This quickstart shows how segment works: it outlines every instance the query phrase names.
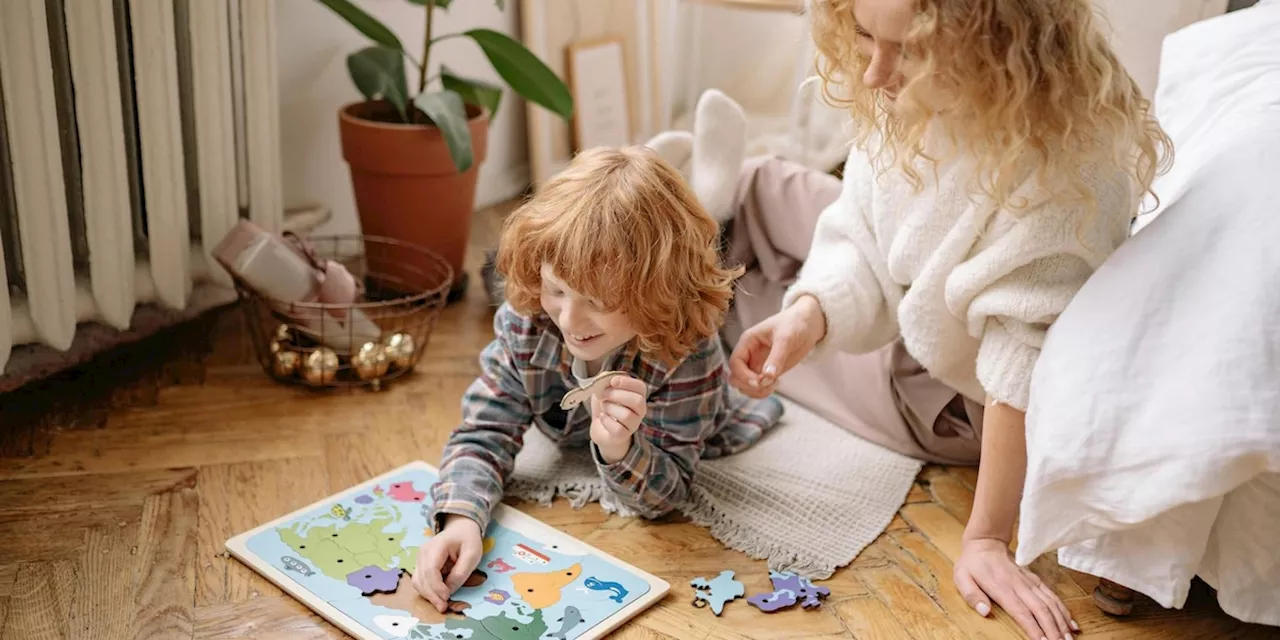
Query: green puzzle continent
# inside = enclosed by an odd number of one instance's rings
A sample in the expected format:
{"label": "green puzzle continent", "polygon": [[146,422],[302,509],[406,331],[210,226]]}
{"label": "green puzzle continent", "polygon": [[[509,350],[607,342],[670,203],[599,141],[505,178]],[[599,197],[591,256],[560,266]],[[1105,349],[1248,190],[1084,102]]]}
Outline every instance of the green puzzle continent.
{"label": "green puzzle continent", "polygon": [[446,620],[445,624],[448,629],[470,629],[473,633],[468,640],[539,640],[543,634],[547,632],[547,627],[543,619],[541,610],[536,610],[533,614],[531,623],[524,623],[509,617],[505,611],[498,616],[485,618],[480,620],[469,618]]}
{"label": "green puzzle continent", "polygon": [[282,527],[277,530],[283,542],[315,566],[326,576],[345,582],[348,574],[368,566],[376,566],[384,569],[401,568],[412,570],[416,561],[417,548],[406,549],[401,546],[404,532],[383,532],[385,528],[394,522],[394,518],[379,518],[366,523],[354,522],[332,525],[311,527],[303,537],[293,528]]}

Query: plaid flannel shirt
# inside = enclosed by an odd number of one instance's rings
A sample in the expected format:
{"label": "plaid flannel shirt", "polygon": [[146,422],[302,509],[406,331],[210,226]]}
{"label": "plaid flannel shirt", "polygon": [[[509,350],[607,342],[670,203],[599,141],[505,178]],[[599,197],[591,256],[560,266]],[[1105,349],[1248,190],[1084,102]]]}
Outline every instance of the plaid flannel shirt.
{"label": "plaid flannel shirt", "polygon": [[559,407],[560,399],[577,384],[571,370],[572,358],[557,327],[546,316],[525,317],[503,303],[494,316],[495,338],[480,355],[481,373],[463,395],[461,423],[445,446],[438,482],[431,489],[433,504],[430,521],[437,532],[444,514],[459,514],[476,520],[483,532],[510,476],[526,430],[533,425],[561,446],[590,446],[601,477],[622,503],[647,518],[659,517],[680,506],[688,496],[699,460],[734,454],[752,445],[781,417],[783,409],[778,398],[751,399],[729,386],[727,361],[718,336],[709,337],[673,369],[639,353],[634,344],[623,347],[605,363],[602,370],[621,370],[644,382],[649,390],[646,415],[627,455],[615,464],[604,463],[589,435],[591,420],[588,402],[568,412]]}

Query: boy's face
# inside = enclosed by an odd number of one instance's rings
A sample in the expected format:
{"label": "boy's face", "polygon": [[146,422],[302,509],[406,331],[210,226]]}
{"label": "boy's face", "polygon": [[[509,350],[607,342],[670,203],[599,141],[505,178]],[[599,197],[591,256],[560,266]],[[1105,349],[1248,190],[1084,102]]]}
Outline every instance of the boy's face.
{"label": "boy's face", "polygon": [[622,311],[604,312],[598,302],[574,291],[557,278],[548,265],[543,265],[541,273],[542,286],[541,303],[544,310],[560,330],[571,353],[578,358],[588,361],[598,360],[633,339],[637,335]]}

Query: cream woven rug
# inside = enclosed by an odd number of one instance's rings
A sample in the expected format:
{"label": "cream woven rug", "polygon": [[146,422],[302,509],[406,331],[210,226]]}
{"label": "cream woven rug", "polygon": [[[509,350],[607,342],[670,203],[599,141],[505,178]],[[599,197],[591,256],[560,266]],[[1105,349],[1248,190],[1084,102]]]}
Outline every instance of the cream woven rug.
{"label": "cream woven rug", "polygon": [[[731,548],[767,561],[771,570],[796,572],[812,579],[823,579],[851,561],[883,532],[903,502],[922,464],[856,437],[793,402],[784,400],[785,412],[781,422],[756,445],[737,455],[701,462],[690,502],[681,509],[695,522],[710,529],[712,535]],[[596,500],[609,512],[633,515],[612,500],[586,449],[561,450],[534,428],[528,431],[507,493],[547,505],[558,495],[568,498],[576,509]]]}

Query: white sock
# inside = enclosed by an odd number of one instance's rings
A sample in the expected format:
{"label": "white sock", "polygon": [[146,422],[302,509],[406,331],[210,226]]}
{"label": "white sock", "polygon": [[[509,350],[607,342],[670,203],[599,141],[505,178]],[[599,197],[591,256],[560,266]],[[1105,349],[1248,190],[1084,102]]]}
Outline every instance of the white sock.
{"label": "white sock", "polygon": [[683,174],[687,182],[691,177],[691,161],[694,144],[693,133],[676,129],[659,133],[644,144],[655,151],[662,159],[670,164]]}
{"label": "white sock", "polygon": [[700,201],[714,219],[722,223],[733,217],[732,206],[745,153],[746,139],[746,119],[742,108],[724,93],[713,89],[704,92],[697,103],[694,122],[692,157],[692,186]]}

